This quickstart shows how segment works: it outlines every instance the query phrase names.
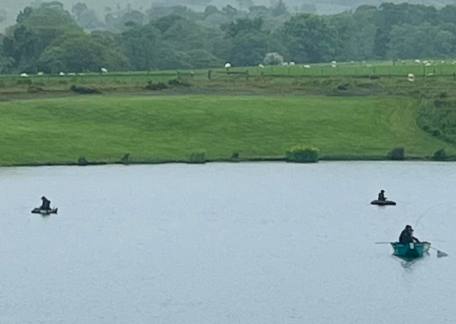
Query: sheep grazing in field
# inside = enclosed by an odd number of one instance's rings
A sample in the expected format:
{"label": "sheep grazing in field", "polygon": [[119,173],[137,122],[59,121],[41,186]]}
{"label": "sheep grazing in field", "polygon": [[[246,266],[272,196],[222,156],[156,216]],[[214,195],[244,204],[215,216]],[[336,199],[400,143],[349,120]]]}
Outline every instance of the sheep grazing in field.
{"label": "sheep grazing in field", "polygon": [[108,70],[107,69],[103,67],[103,68],[100,69],[101,73],[108,73]]}
{"label": "sheep grazing in field", "polygon": [[63,72],[60,72],[59,75],[60,76],[64,76],[67,75]]}
{"label": "sheep grazing in field", "polygon": [[282,66],[288,66],[289,65],[288,62],[284,62],[283,61]]}
{"label": "sheep grazing in field", "polygon": [[259,64],[258,66],[261,70],[262,69],[265,67],[263,64]]}
{"label": "sheep grazing in field", "polygon": [[420,64],[421,62],[418,58],[417,60],[416,58],[415,63]]}
{"label": "sheep grazing in field", "polygon": [[309,65],[304,65],[303,67],[306,69],[310,69],[312,67]]}
{"label": "sheep grazing in field", "polygon": [[294,62],[289,62],[290,67],[291,66],[295,66],[297,64]]}
{"label": "sheep grazing in field", "polygon": [[338,63],[334,60],[332,61],[331,62],[332,65],[336,65]]}
{"label": "sheep grazing in field", "polygon": [[415,75],[411,73],[409,73],[407,78],[409,82],[414,82],[415,80]]}
{"label": "sheep grazing in field", "polygon": [[333,68],[336,68],[338,66],[335,64],[331,64],[332,69]]}
{"label": "sheep grazing in field", "polygon": [[44,72],[38,72],[37,75],[39,76],[43,76],[44,74]]}
{"label": "sheep grazing in field", "polygon": [[69,76],[76,76],[76,73],[68,73]]}
{"label": "sheep grazing in field", "polygon": [[27,78],[28,76],[28,74],[26,73],[22,73],[21,72],[20,77]]}
{"label": "sheep grazing in field", "polygon": [[426,63],[425,64],[426,67],[432,66],[432,63],[428,62]]}

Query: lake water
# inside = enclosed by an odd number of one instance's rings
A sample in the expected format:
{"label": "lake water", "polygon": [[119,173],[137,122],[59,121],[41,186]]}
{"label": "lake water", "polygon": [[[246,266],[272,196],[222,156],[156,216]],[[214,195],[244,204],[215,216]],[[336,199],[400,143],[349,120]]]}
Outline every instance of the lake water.
{"label": "lake water", "polygon": [[[441,163],[336,162],[307,165],[279,163],[260,163],[185,165],[74,167],[0,168],[0,323],[196,323],[259,323],[455,323],[456,225],[455,207],[456,163]],[[414,263],[406,263],[392,256],[391,246],[374,244],[378,241],[395,241],[405,224],[413,225],[417,237],[448,253],[449,257],[438,259],[434,253]],[[59,210],[59,214],[44,218],[29,211],[38,205],[44,193]],[[398,206],[384,208],[368,205],[382,187],[389,198],[397,201]]]}

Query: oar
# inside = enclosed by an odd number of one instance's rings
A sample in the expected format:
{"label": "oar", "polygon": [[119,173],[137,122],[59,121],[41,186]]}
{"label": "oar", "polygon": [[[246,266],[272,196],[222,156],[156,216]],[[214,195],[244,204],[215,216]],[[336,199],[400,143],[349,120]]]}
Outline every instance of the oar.
{"label": "oar", "polygon": [[437,251],[437,256],[438,258],[443,257],[447,257],[448,255],[449,254],[445,252],[431,246],[430,248],[436,251]]}

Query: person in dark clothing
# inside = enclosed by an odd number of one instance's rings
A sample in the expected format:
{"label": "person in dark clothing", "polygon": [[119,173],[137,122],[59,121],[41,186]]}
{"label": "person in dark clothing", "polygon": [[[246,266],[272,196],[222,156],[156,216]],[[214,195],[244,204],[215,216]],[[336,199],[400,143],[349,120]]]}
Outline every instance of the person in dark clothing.
{"label": "person in dark clothing", "polygon": [[40,209],[45,210],[49,210],[52,208],[50,207],[51,201],[47,199],[47,198],[43,196],[42,198],[41,196],[42,204],[40,208]]}
{"label": "person in dark clothing", "polygon": [[378,200],[381,201],[386,201],[387,198],[386,198],[384,194],[386,192],[383,190],[382,189],[378,195]]}
{"label": "person in dark clothing", "polygon": [[408,225],[406,225],[406,226],[402,232],[401,233],[399,239],[399,243],[405,244],[414,243],[420,243],[420,242],[417,238],[413,236],[413,230],[412,226]]}

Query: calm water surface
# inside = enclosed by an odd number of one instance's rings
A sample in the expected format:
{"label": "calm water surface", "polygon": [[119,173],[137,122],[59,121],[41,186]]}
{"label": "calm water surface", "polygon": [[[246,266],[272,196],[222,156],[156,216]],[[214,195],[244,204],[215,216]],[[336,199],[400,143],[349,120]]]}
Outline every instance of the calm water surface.
{"label": "calm water surface", "polygon": [[[455,297],[456,293],[456,220],[455,209],[456,163],[356,163],[282,164],[281,163],[138,166],[0,168],[0,323],[249,323],[456,323]],[[435,253],[415,263],[405,263],[391,256],[391,247],[373,242],[395,240],[406,223],[414,226],[416,236],[449,253],[448,258],[436,258]],[[44,218],[30,213],[44,193],[59,209],[59,215]],[[399,202],[396,207],[382,208],[368,205],[382,187],[387,190],[387,196]]]}

